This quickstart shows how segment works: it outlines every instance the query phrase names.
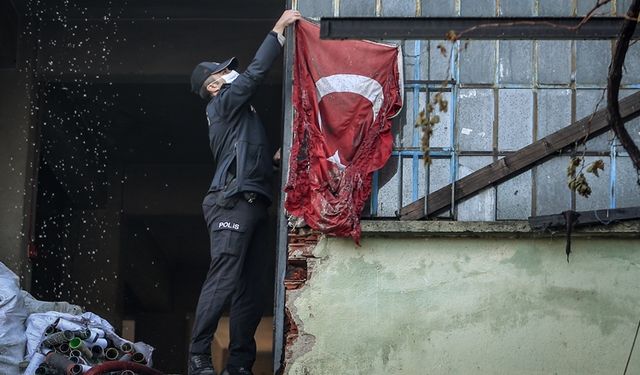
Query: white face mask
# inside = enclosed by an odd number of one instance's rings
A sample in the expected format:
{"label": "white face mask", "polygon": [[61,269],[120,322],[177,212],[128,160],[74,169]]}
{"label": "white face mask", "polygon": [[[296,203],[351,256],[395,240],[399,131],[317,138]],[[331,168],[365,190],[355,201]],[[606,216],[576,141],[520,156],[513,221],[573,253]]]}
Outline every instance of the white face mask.
{"label": "white face mask", "polygon": [[233,70],[228,73],[222,76],[221,78],[228,84],[232,83],[239,75],[239,74],[237,71]]}

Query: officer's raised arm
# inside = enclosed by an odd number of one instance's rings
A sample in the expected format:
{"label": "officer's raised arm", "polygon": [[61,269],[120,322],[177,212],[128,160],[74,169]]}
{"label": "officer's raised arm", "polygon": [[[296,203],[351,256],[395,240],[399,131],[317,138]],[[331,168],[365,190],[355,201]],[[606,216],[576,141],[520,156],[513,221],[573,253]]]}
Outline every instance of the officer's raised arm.
{"label": "officer's raised arm", "polygon": [[263,42],[256,53],[252,61],[244,72],[240,74],[231,82],[225,82],[230,85],[229,89],[221,94],[218,107],[221,113],[232,116],[250,99],[266,76],[273,63],[280,53],[285,40],[283,33],[286,27],[294,23],[301,18],[300,12],[296,10],[285,10]]}
{"label": "officer's raised arm", "polygon": [[276,32],[277,34],[284,35],[284,29],[288,26],[294,23],[302,18],[300,12],[296,10],[285,10],[278,21],[276,23],[272,31]]}

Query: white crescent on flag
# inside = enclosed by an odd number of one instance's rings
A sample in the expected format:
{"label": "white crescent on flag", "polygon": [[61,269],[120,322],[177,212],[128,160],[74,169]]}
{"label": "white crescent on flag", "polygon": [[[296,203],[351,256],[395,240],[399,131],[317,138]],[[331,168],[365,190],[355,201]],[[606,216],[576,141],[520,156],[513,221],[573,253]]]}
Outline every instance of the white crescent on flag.
{"label": "white crescent on flag", "polygon": [[[378,81],[369,77],[353,74],[336,74],[329,76],[320,78],[315,84],[316,86],[318,103],[328,94],[345,92],[360,95],[372,103],[373,118],[374,122],[384,101],[383,88]],[[340,159],[338,150],[327,160],[335,164],[342,170],[346,168]],[[322,116],[320,112],[318,118],[320,130],[322,132]]]}

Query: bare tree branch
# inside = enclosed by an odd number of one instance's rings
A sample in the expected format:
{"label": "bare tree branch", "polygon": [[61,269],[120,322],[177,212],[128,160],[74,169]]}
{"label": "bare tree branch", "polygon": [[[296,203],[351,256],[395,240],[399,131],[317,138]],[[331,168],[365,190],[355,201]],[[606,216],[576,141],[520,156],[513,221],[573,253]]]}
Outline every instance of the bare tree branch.
{"label": "bare tree branch", "polygon": [[[453,41],[463,39],[464,35],[472,31],[479,29],[505,27],[519,25],[546,25],[553,28],[558,28],[575,31],[579,29],[594,16],[596,11],[603,6],[611,2],[611,0],[597,0],[593,8],[581,19],[579,23],[573,26],[566,26],[547,21],[515,21],[517,22],[499,24],[495,23],[486,23],[473,26],[458,33],[450,32],[447,36],[447,40]],[[637,21],[637,18],[625,18]]]}
{"label": "bare tree branch", "polygon": [[607,92],[607,108],[609,115],[609,121],[611,126],[622,145],[628,153],[637,170],[640,170],[640,151],[627,131],[619,110],[619,90],[622,77],[622,70],[627,52],[629,47],[630,40],[634,34],[640,10],[640,0],[634,0],[630,6],[626,16],[618,39],[609,69]]}
{"label": "bare tree branch", "polygon": [[585,23],[592,18],[596,11],[598,9],[604,5],[611,2],[611,0],[597,0],[595,5],[594,6],[585,16],[581,21],[576,27],[576,29],[580,28]]}

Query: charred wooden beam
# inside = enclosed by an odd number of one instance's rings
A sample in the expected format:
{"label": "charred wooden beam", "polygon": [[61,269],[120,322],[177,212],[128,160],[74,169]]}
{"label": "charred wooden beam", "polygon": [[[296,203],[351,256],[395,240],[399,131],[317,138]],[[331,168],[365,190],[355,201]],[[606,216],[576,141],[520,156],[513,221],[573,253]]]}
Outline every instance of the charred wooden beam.
{"label": "charred wooden beam", "polygon": [[[560,151],[573,147],[578,142],[586,141],[599,135],[610,129],[607,110],[603,109],[537,141],[471,174],[428,195],[426,211],[424,197],[402,208],[399,213],[400,219],[405,220],[415,220],[439,213],[449,208],[453,200],[457,202],[471,197],[487,187],[494,186],[528,170],[534,166],[544,161]],[[636,93],[620,101],[620,112],[625,122],[640,116],[640,93]],[[452,188],[454,192],[452,199]]]}
{"label": "charred wooden beam", "polygon": [[461,35],[462,39],[509,40],[592,40],[617,39],[624,17],[594,17],[577,28],[584,17],[412,17],[408,18],[392,17],[322,17],[320,23],[320,39],[422,39],[443,40],[450,30]]}

